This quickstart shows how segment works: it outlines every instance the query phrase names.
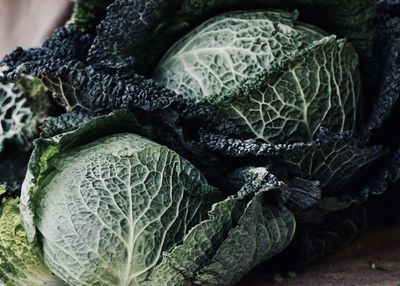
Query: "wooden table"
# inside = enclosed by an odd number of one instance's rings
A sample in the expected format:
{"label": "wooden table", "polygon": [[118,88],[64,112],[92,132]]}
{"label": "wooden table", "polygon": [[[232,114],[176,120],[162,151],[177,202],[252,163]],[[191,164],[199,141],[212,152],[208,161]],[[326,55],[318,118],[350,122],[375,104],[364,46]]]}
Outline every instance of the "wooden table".
{"label": "wooden table", "polygon": [[327,286],[400,286],[400,226],[394,227],[376,227],[369,230],[356,241],[341,251],[327,259],[327,260],[311,266],[302,273],[297,273],[297,277],[278,283],[269,282],[265,276],[259,271],[252,271],[238,286]]}

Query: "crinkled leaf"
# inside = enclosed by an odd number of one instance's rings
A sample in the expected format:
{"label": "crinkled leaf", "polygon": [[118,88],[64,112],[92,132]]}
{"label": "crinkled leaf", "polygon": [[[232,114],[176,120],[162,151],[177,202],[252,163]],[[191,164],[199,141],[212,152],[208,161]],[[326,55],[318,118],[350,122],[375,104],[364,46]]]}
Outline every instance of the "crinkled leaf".
{"label": "crinkled leaf", "polygon": [[[253,267],[280,252],[288,245],[292,238],[295,228],[295,222],[293,217],[286,209],[262,204],[263,193],[259,193],[252,198],[242,212],[243,204],[240,199],[230,198],[216,204],[210,214],[210,219],[204,221],[192,229],[185,238],[182,245],[177,246],[172,252],[166,255],[160,265],[155,268],[146,285],[186,285],[190,283],[194,285],[231,285],[236,283]],[[237,222],[232,218],[243,212]],[[232,252],[232,248],[238,251]]]}
{"label": "crinkled leaf", "polygon": [[12,139],[16,141],[23,149],[28,150],[31,146],[28,138],[32,136],[29,132],[29,125],[34,115],[26,101],[27,101],[26,97],[11,84],[5,85],[0,83],[0,129],[0,153],[3,148],[4,141]]}
{"label": "crinkled leaf", "polygon": [[[153,78],[179,94],[197,101],[216,95],[221,96],[236,87],[250,76],[269,68],[271,64],[280,61],[282,57],[294,52],[315,40],[324,37],[317,28],[303,29],[302,25],[296,22],[297,13],[270,11],[239,11],[226,13],[210,19],[197,27],[178,41],[164,56],[153,73]],[[214,100],[218,100],[218,96],[214,96]]]}
{"label": "crinkled leaf", "polygon": [[[129,120],[134,128],[139,128],[132,114],[121,111],[109,115],[96,117],[72,131],[50,138],[37,141],[23,190],[21,207],[29,237],[34,239],[35,227],[39,230],[45,253],[46,262],[55,273],[73,285],[81,285],[82,281],[97,281],[100,285],[119,284],[129,281],[152,281],[150,285],[157,285],[158,278],[154,268],[160,265],[163,252],[166,258],[179,248],[189,253],[176,263],[188,271],[194,267],[199,271],[191,273],[193,281],[210,281],[211,285],[227,285],[241,278],[255,265],[282,251],[290,241],[294,231],[294,218],[286,209],[270,205],[266,206],[262,203],[263,194],[268,191],[280,192],[282,185],[261,175],[259,184],[251,185],[251,177],[247,176],[236,186],[241,187],[241,197],[229,198],[217,204],[224,205],[224,210],[204,220],[204,212],[215,199],[216,195],[193,167],[183,168],[185,161],[166,148],[154,143],[147,147],[147,139],[128,134],[105,136],[110,132],[117,132],[114,127],[127,128]],[[136,161],[138,166],[146,165],[143,171],[161,168],[166,172],[176,164],[166,163],[162,156],[169,154],[181,163],[183,170],[191,170],[186,185],[183,173],[179,177],[179,183],[170,188],[174,196],[180,197],[180,187],[190,186],[192,197],[183,196],[183,200],[188,203],[179,214],[167,232],[166,239],[157,244],[158,248],[148,248],[141,244],[139,238],[135,244],[138,248],[131,263],[121,263],[120,258],[125,261],[128,246],[119,240],[121,236],[127,238],[125,224],[116,224],[114,218],[124,209],[123,196],[128,185],[123,183],[126,178],[124,170],[137,174],[139,170],[133,170]],[[246,249],[254,253],[243,252],[243,264],[236,264],[232,257],[226,255],[230,245],[248,241]],[[104,243],[110,242],[115,251],[104,251],[101,246],[98,251],[93,252],[90,261],[75,251],[74,245],[79,244],[90,252],[97,245],[103,246],[102,234],[109,234]],[[152,198],[161,204],[156,207],[148,209],[148,213],[140,219],[150,218],[149,228],[153,212],[162,207],[167,197],[160,194]],[[220,275],[215,270],[223,257],[230,269],[241,271],[229,277],[224,277],[226,268],[220,270]],[[176,286],[183,282],[176,271],[165,273],[160,283],[163,284],[168,278]],[[120,191],[114,202],[121,208],[115,208],[113,203],[104,202],[117,187]],[[187,219],[189,210],[192,218],[189,224],[180,220],[182,213]],[[194,235],[203,243],[194,246],[189,238]],[[170,225],[166,214],[161,216],[162,226]],[[80,235],[64,235],[74,226]],[[95,265],[92,273],[86,266],[75,267],[81,263]],[[140,139],[139,144],[124,138],[132,136]],[[210,237],[202,231],[207,227],[214,238],[209,242]],[[83,222],[87,219],[93,220],[92,229]],[[121,227],[107,229],[108,222]],[[198,260],[192,260],[197,250],[200,256]],[[152,183],[136,185],[151,188]],[[202,206],[198,208],[194,205],[201,199]],[[129,169],[124,164],[126,160],[131,161]],[[147,234],[146,228],[137,235]],[[165,191],[164,184],[159,189],[161,193]],[[153,232],[154,236],[150,236],[157,240],[158,234]],[[140,258],[141,248],[146,253]],[[154,240],[145,239],[146,245]],[[87,218],[82,221],[79,217],[83,215]],[[59,224],[56,232],[53,224]],[[158,225],[154,230],[164,229]],[[80,146],[87,142],[93,142],[88,145]],[[188,269],[186,263],[193,263]],[[194,189],[198,189],[199,193],[194,194]],[[252,198],[247,207],[248,197]],[[82,237],[90,237],[83,242]],[[151,180],[152,176],[148,175],[147,180]],[[95,190],[97,196],[91,196]],[[263,192],[255,196],[254,192]],[[98,204],[99,208],[91,208]],[[100,234],[100,242],[96,239]],[[125,268],[127,264],[133,268]],[[134,177],[138,180],[143,176]],[[163,180],[164,183],[173,181]],[[256,225],[249,224],[257,221]],[[103,206],[107,208],[103,213]],[[247,239],[254,236],[254,240]],[[121,139],[124,143],[118,144]]]}
{"label": "crinkled leaf", "polygon": [[2,63],[11,69],[11,71],[22,72],[19,70],[26,70],[33,75],[40,72],[40,70],[51,65],[56,69],[56,61],[59,65],[58,69],[64,64],[70,61],[80,61],[85,62],[89,48],[93,40],[91,35],[80,32],[77,28],[59,28],[48,38],[40,48],[34,48],[25,50],[21,48],[18,48],[10,54],[4,57]]}
{"label": "crinkled leaf", "polygon": [[[261,199],[262,194],[258,194],[248,205],[238,223],[238,226],[232,229],[211,261],[208,265],[200,270],[197,278],[199,285],[209,284],[210,285],[231,285],[236,283],[255,266],[271,258],[279,253],[288,246],[293,237],[295,229],[295,221],[293,215],[286,209],[273,206],[263,206]],[[232,249],[237,249],[240,251],[235,251],[232,256]],[[238,265],[237,261],[241,261]]]}
{"label": "crinkled leaf", "polygon": [[82,125],[86,123],[91,119],[93,115],[85,112],[81,112],[77,111],[78,112],[71,112],[65,113],[57,117],[48,117],[44,122],[41,127],[42,132],[41,137],[50,137],[67,132],[72,131],[78,128]]}
{"label": "crinkled leaf", "polygon": [[95,28],[105,16],[107,6],[111,4],[115,0],[76,0],[75,5],[73,18],[73,22],[80,30],[85,32],[90,31],[94,31]]}
{"label": "crinkled leaf", "polygon": [[49,161],[55,156],[65,151],[72,146],[78,146],[86,143],[101,137],[121,132],[141,131],[142,136],[149,132],[145,129],[140,129],[138,122],[134,115],[123,111],[116,111],[110,114],[96,117],[89,121],[80,125],[72,132],[68,129],[59,131],[65,131],[65,133],[60,133],[53,137],[49,138],[38,139],[35,143],[35,147],[28,165],[28,170],[22,187],[21,204],[21,212],[23,221],[29,240],[34,240],[36,237],[36,230],[34,224],[34,208],[32,201],[38,190],[37,186],[43,178],[44,174],[49,167]]}
{"label": "crinkled leaf", "polygon": [[[72,285],[98,284],[103,285],[123,285],[140,283],[145,280],[164,252],[178,244],[190,228],[199,223],[219,193],[210,187],[200,173],[189,163],[167,148],[134,134],[121,133],[92,141],[90,144],[70,149],[46,158],[46,166],[39,175],[35,193],[28,204],[35,215],[35,224],[43,238],[43,247],[46,264],[59,276]],[[49,153],[59,144],[42,151]],[[24,188],[22,197],[31,190]],[[86,253],[91,253],[89,260]]]}
{"label": "crinkled leaf", "polygon": [[[371,55],[374,33],[373,25],[376,4],[374,0],[363,1],[331,0],[326,1],[316,0],[299,0],[295,1],[275,0],[228,0],[203,1],[195,0],[180,1],[168,0],[137,1],[131,0],[117,0],[110,6],[104,21],[97,27],[97,36],[89,56],[90,61],[101,69],[108,68],[132,67],[138,72],[145,72],[152,68],[165,50],[187,30],[197,25],[208,16],[226,11],[241,10],[252,8],[299,9],[310,14],[307,18],[316,22],[315,24],[325,24],[325,28],[329,29],[331,33],[348,38],[354,43],[358,52],[366,58]],[[322,14],[325,21],[316,21]]]}
{"label": "crinkled leaf", "polygon": [[324,38],[292,56],[261,74],[239,86],[233,93],[230,101],[218,101],[230,117],[234,117],[243,128],[253,133],[256,138],[261,138],[268,142],[277,144],[304,141],[312,141],[320,127],[328,128],[333,131],[353,130],[356,122],[356,115],[360,86],[356,54],[350,45],[343,41],[332,38]]}
{"label": "crinkled leaf", "polygon": [[[321,126],[337,131],[351,130],[355,127],[358,98],[360,93],[360,84],[357,55],[350,44],[332,37],[322,39],[299,51],[291,52],[287,45],[277,46],[272,43],[266,45],[276,47],[276,54],[283,58],[275,58],[275,50],[267,51],[265,55],[261,52],[239,47],[245,39],[247,26],[243,27],[243,33],[237,33],[229,25],[236,25],[235,21],[241,22],[242,17],[256,20],[252,27],[250,21],[245,23],[258,32],[258,22],[269,21],[266,14],[228,14],[215,19],[211,36],[207,26],[201,26],[189,37],[174,47],[162,62],[154,77],[167,87],[188,98],[205,100],[223,114],[219,117],[232,119],[242,132],[251,134],[251,136],[274,144],[304,141],[311,141]],[[289,26],[284,29],[285,33],[279,31],[279,24],[271,23],[271,27],[265,24],[265,31],[261,35],[276,29],[273,33],[274,38],[264,38],[268,41],[280,43],[279,34],[290,39]],[[201,40],[203,32],[205,37],[220,36],[215,40]],[[296,43],[301,34],[293,38],[293,51],[297,49]],[[233,31],[233,37],[229,36],[224,30]],[[248,47],[259,47],[250,42]],[[213,86],[217,86],[215,94]],[[284,47],[290,51],[283,51]],[[249,73],[256,74],[251,77]],[[243,66],[244,72],[240,71]]]}
{"label": "crinkled leaf", "polygon": [[[142,63],[140,59],[145,58],[150,51],[148,46],[149,40],[161,24],[172,15],[176,4],[174,0],[145,0],[115,0],[109,7],[105,18],[97,28],[97,35],[89,54],[89,60],[92,64],[101,68],[122,68],[136,65],[143,68]],[[152,47],[157,49],[157,45]]]}
{"label": "crinkled leaf", "polygon": [[[50,57],[43,65],[40,61],[24,65],[25,72],[43,78],[58,100],[69,109],[80,108],[92,110],[133,107],[144,110],[167,109],[178,114],[182,118],[190,120],[184,125],[192,125],[192,120],[203,123],[203,126],[213,126],[216,130],[236,135],[239,131],[235,123],[228,120],[224,114],[218,116],[215,110],[209,106],[188,104],[179,98],[174,92],[138,75],[132,74],[124,75],[123,72],[110,73],[94,70],[91,66],[87,67],[81,62],[77,61],[61,62],[56,57],[53,61]],[[352,120],[354,116],[350,115],[347,122],[340,116],[335,117],[334,125],[341,127],[353,126]],[[242,97],[235,101],[241,107],[242,101],[250,100],[250,97]],[[255,126],[246,125],[245,120],[239,117],[239,122],[245,123],[245,131]],[[297,119],[305,116],[299,110],[295,110]],[[54,34],[54,39],[48,41],[56,43],[58,34]],[[304,136],[304,128],[300,128],[300,135]],[[233,115],[236,120],[238,115],[234,110]],[[338,102],[337,108],[339,113],[341,106]],[[283,122],[277,119],[278,125]],[[227,102],[228,110],[232,111]],[[350,110],[352,106],[346,105]],[[332,38],[331,45],[335,42]],[[288,126],[289,130],[294,127]]]}
{"label": "crinkled leaf", "polygon": [[[54,286],[58,286],[65,285],[62,281],[52,274],[43,261],[43,257],[40,248],[33,245],[28,242],[24,229],[21,222],[20,214],[18,205],[19,199],[10,199],[3,203],[0,200],[0,284],[3,283],[8,286],[23,286],[27,285],[34,286],[41,286],[45,285]],[[0,187],[0,191],[5,190]]]}
{"label": "crinkled leaf", "polygon": [[[46,94],[43,89],[33,90],[24,89],[21,85],[15,85],[10,83],[6,84],[0,83],[0,151],[1,153],[5,141],[14,141],[21,150],[28,151],[32,148],[32,142],[34,138],[38,136],[38,127],[47,115],[49,104]],[[34,82],[32,89],[37,85]]]}
{"label": "crinkled leaf", "polygon": [[61,62],[57,59],[49,58],[44,63],[39,61],[31,62],[22,65],[23,69],[17,69],[8,76],[13,77],[28,74],[40,80],[52,94],[56,102],[68,111],[83,110],[87,112],[123,108],[130,106],[136,106],[145,110],[151,110],[157,108],[164,108],[170,105],[176,97],[175,93],[148,79],[136,74],[131,74],[125,75],[120,73],[110,74],[100,71],[95,71],[91,66],[86,66],[81,62],[76,60]]}
{"label": "crinkled leaf", "polygon": [[327,193],[339,191],[349,180],[354,179],[357,174],[361,174],[367,167],[376,162],[385,155],[385,150],[379,146],[366,147],[360,140],[353,136],[351,132],[346,132],[337,134],[321,129],[316,136],[316,140],[310,143],[304,143],[284,144],[274,145],[251,139],[246,140],[231,138],[225,136],[208,134],[204,134],[200,140],[209,149],[226,155],[245,158],[250,156],[263,157],[275,169],[284,169],[289,175],[313,181],[315,180],[320,182],[321,186]]}
{"label": "crinkled leaf", "polygon": [[261,192],[265,192],[274,188],[279,188],[280,192],[277,193],[277,198],[282,202],[290,206],[290,210],[293,211],[304,210],[318,203],[321,197],[321,191],[319,182],[306,180],[294,177],[285,181],[278,179],[269,169],[272,167],[259,167],[247,166],[245,167],[237,168],[225,178],[224,183],[230,190],[238,192],[237,196],[244,197],[247,195]]}
{"label": "crinkled leaf", "polygon": [[323,142],[310,145],[304,144],[298,144],[281,153],[281,162],[290,175],[299,177],[310,180],[316,180],[320,182],[325,194],[332,193],[337,193],[341,188],[358,174],[362,174],[371,164],[382,158],[385,153],[382,147],[378,146],[368,147],[363,146],[358,140],[349,136],[343,135],[338,137],[334,136],[330,137]]}
{"label": "crinkled leaf", "polygon": [[[170,249],[180,242],[190,228],[199,223],[215,198],[216,192],[209,187],[200,173],[175,153],[148,140],[133,134],[119,134],[97,140],[88,145],[53,158],[51,165],[53,169],[40,187],[40,193],[36,200],[37,227],[43,237],[43,247],[46,263],[52,270],[69,283],[75,285],[93,284],[106,285],[122,285],[137,284],[143,282],[160,259],[162,253]],[[93,253],[88,260],[87,253]]]}
{"label": "crinkled leaf", "polygon": [[238,196],[243,197],[247,195],[269,190],[274,187],[283,189],[287,187],[285,183],[280,180],[265,167],[259,167],[246,166],[237,169],[226,177],[226,183],[233,192],[238,192]]}
{"label": "crinkled leaf", "polygon": [[[377,26],[379,31],[378,36],[378,41],[377,50],[379,50],[378,54],[381,62],[381,71],[379,92],[377,96],[367,123],[365,133],[366,139],[369,139],[372,132],[382,126],[394,110],[400,94],[400,81],[398,75],[400,72],[400,59],[398,55],[398,51],[400,47],[400,41],[398,40],[400,35],[400,17],[391,15],[387,13],[380,13],[378,16]],[[391,121],[397,121],[394,117]],[[380,133],[378,136],[382,136]]]}
{"label": "crinkled leaf", "polygon": [[210,256],[214,254],[223,241],[228,231],[234,227],[238,220],[245,206],[238,198],[231,197],[215,204],[209,214],[210,218],[205,220],[190,230],[180,246],[175,247],[170,253],[163,256],[161,263],[155,267],[146,283],[149,285],[163,285],[167,284],[176,285],[184,285],[186,279],[194,276],[199,269],[206,264]]}
{"label": "crinkled leaf", "polygon": [[331,33],[348,38],[356,47],[358,53],[365,57],[371,56],[375,32],[374,27],[374,19],[376,11],[376,0],[370,0],[365,1],[349,0],[283,0],[215,0],[211,1],[185,0],[178,12],[178,21],[187,22],[194,21],[202,16],[211,14],[215,10],[219,11],[225,9],[236,10],[254,8],[296,9],[307,14],[307,20],[316,25],[320,25],[326,29]]}
{"label": "crinkled leaf", "polygon": [[4,58],[2,63],[9,68],[6,72],[8,78],[14,81],[25,75],[31,76],[41,81],[44,86],[51,92],[55,101],[69,111],[76,108],[90,109],[90,105],[87,101],[85,95],[81,93],[80,85],[87,79],[82,76],[88,49],[92,41],[92,35],[82,33],[76,28],[60,28],[53,33],[45,42],[41,48],[36,48],[25,50],[19,48]]}
{"label": "crinkled leaf", "polygon": [[315,205],[320,201],[321,197],[321,187],[319,181],[311,181],[296,177],[289,180],[287,188],[289,193],[286,196],[287,204],[290,209],[296,211],[307,209]]}

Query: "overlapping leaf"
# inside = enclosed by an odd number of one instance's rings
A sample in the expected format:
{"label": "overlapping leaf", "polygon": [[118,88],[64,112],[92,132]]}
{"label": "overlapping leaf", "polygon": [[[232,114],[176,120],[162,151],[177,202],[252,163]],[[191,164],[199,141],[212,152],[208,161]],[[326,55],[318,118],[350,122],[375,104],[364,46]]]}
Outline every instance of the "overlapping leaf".
{"label": "overlapping leaf", "polygon": [[[185,285],[189,283],[196,285],[231,285],[236,283],[251,269],[255,266],[280,252],[287,247],[293,236],[295,228],[295,220],[288,210],[272,206],[264,206],[262,202],[263,193],[258,193],[247,205],[244,210],[240,210],[243,206],[239,199],[229,198],[213,206],[209,220],[204,221],[192,229],[186,237],[182,245],[177,246],[171,253],[166,255],[160,264],[152,272],[146,285],[164,285],[168,283],[175,285]],[[238,250],[232,253],[232,249]]]}
{"label": "overlapping leaf", "polygon": [[106,8],[115,0],[75,0],[75,6],[73,20],[73,24],[77,26],[80,30],[86,32],[90,31],[94,31],[96,27],[105,16],[106,12]]}
{"label": "overlapping leaf", "polygon": [[[26,234],[22,225],[18,204],[20,199],[10,199],[4,202],[0,201],[0,284],[3,283],[8,286],[22,286],[26,285],[39,286],[45,285],[54,286],[60,286],[65,285],[60,279],[53,275],[44,263],[42,253],[39,247],[30,244],[26,238]],[[0,186],[0,197],[5,189]]]}

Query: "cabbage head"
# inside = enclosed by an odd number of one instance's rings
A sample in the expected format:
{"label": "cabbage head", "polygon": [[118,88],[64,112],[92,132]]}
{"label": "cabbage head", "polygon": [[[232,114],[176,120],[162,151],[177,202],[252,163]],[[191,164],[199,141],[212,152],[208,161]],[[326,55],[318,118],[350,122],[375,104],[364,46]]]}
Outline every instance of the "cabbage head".
{"label": "cabbage head", "polygon": [[[148,139],[132,133],[124,132],[104,135],[105,130],[126,124],[128,120],[125,113],[93,118],[76,130],[38,141],[29,165],[29,170],[22,189],[21,204],[22,215],[29,239],[42,247],[46,264],[59,277],[72,286],[95,285],[121,285],[125,286],[144,285],[187,285],[187,279],[192,279],[197,285],[230,285],[238,281],[255,265],[278,253],[288,245],[294,233],[295,223],[293,216],[286,208],[264,205],[262,191],[247,197],[233,196],[223,199],[219,191],[208,184],[204,177],[193,165],[173,151]],[[237,249],[239,244],[244,248],[232,256],[232,249]]]}
{"label": "cabbage head", "polygon": [[357,104],[361,88],[357,54],[351,44],[345,40],[330,36],[316,27],[298,22],[296,12],[264,11],[240,11],[226,13],[210,19],[199,26],[178,41],[163,57],[153,73],[153,78],[168,88],[183,96],[187,101],[202,102],[210,105],[218,111],[221,117],[231,119],[241,131],[250,134],[252,138],[261,139],[268,143],[277,144],[284,144],[296,142],[309,142],[316,138],[319,129],[323,127],[335,132],[355,129]]}

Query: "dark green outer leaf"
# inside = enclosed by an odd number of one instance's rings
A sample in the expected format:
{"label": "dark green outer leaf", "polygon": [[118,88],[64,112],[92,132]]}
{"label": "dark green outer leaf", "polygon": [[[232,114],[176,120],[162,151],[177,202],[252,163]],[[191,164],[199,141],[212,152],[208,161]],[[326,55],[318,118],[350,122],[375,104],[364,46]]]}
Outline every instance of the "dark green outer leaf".
{"label": "dark green outer leaf", "polygon": [[295,229],[295,221],[293,216],[287,209],[276,207],[271,205],[263,206],[262,201],[262,194],[257,194],[247,206],[242,216],[239,220],[238,225],[229,232],[227,237],[212,259],[210,264],[200,270],[197,279],[197,285],[232,285],[238,282],[247,272],[260,263],[265,261],[279,253],[289,244],[293,237]]}
{"label": "dark green outer leaf", "polygon": [[377,146],[373,147],[363,147],[356,139],[345,136],[341,138],[333,138],[322,144],[318,144],[311,146],[303,145],[299,145],[282,153],[281,162],[289,174],[310,180],[316,180],[320,182],[325,195],[339,192],[343,186],[355,178],[357,174],[361,174],[372,164],[383,157],[386,152],[382,148]]}
{"label": "dark green outer leaf", "polygon": [[61,115],[57,117],[48,117],[44,122],[41,127],[42,132],[41,136],[46,138],[54,136],[63,133],[75,130],[87,122],[91,119],[93,115],[85,112],[69,112]]}
{"label": "dark green outer leaf", "polygon": [[146,58],[145,55],[151,51],[148,45],[149,40],[158,27],[167,19],[171,17],[177,1],[171,0],[117,0],[109,6],[105,20],[101,22],[97,29],[97,36],[89,53],[89,61],[95,66],[102,68],[120,68],[136,66],[142,67],[141,59]]}
{"label": "dark green outer leaf", "polygon": [[399,118],[395,111],[399,107],[400,81],[398,76],[400,73],[400,60],[398,52],[400,45],[399,37],[400,35],[400,14],[396,13],[396,5],[391,4],[392,1],[381,1],[380,10],[377,17],[377,30],[378,28],[376,53],[380,60],[381,66],[379,72],[379,90],[377,95],[367,122],[364,133],[366,140],[371,140],[382,142],[386,144],[391,144],[394,142],[393,137],[390,131],[397,122]]}
{"label": "dark green outer leaf", "polygon": [[74,13],[73,17],[74,23],[81,31],[85,32],[89,31],[93,31],[100,22],[105,16],[107,6],[111,4],[115,0],[76,0],[75,5]]}
{"label": "dark green outer leaf", "polygon": [[160,265],[156,267],[149,279],[148,285],[231,285],[236,283],[253,267],[280,252],[288,245],[294,235],[295,223],[293,216],[287,210],[267,205],[263,206],[262,200],[263,194],[258,192],[250,201],[236,224],[231,218],[236,216],[243,211],[241,201],[231,197],[220,203],[216,204],[210,214],[210,219],[201,223],[190,231],[182,244],[174,249],[170,254],[166,255]]}
{"label": "dark green outer leaf", "polygon": [[326,193],[335,193],[341,190],[343,186],[357,175],[363,173],[368,166],[375,163],[385,155],[386,151],[380,146],[367,147],[350,132],[346,132],[337,134],[321,129],[316,140],[310,143],[304,143],[284,144],[274,145],[251,139],[247,140],[231,138],[227,136],[208,134],[202,134],[200,141],[206,148],[229,156],[242,158],[251,157],[260,157],[270,163],[272,168],[285,170],[289,175],[309,180],[318,180]]}
{"label": "dark green outer leaf", "polygon": [[8,55],[3,58],[0,64],[7,66],[10,70],[6,71],[6,74],[14,80],[17,74],[26,72],[31,74],[33,76],[43,70],[50,70],[54,72],[70,61],[78,61],[85,63],[86,61],[88,50],[92,43],[93,39],[92,35],[80,32],[79,29],[71,27],[72,28],[62,28],[56,29],[52,35],[48,38],[40,48],[33,48],[25,50],[21,48],[18,48]]}

